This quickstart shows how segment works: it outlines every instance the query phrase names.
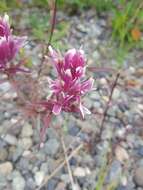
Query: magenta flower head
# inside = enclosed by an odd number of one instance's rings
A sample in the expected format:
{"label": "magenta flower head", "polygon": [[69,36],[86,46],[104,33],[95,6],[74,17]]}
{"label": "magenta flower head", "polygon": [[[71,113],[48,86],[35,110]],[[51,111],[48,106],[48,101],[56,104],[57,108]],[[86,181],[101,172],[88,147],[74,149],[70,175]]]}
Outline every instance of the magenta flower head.
{"label": "magenta flower head", "polygon": [[91,78],[86,80],[84,79],[85,75],[85,60],[84,53],[82,50],[78,50],[74,49],[68,50],[63,58],[55,51],[50,47],[49,50],[51,59],[55,66],[57,71],[57,79],[53,80],[49,79],[50,88],[53,94],[52,93],[52,98],[54,99],[52,111],[55,115],[59,115],[62,110],[68,112],[79,112],[83,118],[85,113],[89,114],[90,112],[87,108],[82,105],[82,97],[88,92],[92,90],[94,80]]}
{"label": "magenta flower head", "polygon": [[5,72],[10,71],[14,71],[14,72],[22,70],[19,68],[20,64],[17,65],[13,64],[12,66],[13,57],[14,59],[17,53],[18,53],[20,49],[23,45],[26,39],[25,37],[19,37],[12,35],[10,28],[9,22],[9,18],[8,15],[6,15],[2,18],[0,18],[0,71],[4,71]]}

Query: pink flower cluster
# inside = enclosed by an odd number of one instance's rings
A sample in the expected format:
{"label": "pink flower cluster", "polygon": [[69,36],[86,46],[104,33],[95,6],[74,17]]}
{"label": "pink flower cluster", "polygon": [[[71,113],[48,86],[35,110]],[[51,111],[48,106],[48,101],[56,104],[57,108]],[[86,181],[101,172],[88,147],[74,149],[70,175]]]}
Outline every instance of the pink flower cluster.
{"label": "pink flower cluster", "polygon": [[9,70],[14,71],[20,70],[19,67],[13,66],[12,67],[11,62],[15,56],[19,51],[23,44],[25,40],[25,37],[19,37],[12,35],[12,32],[10,28],[9,21],[9,17],[6,13],[5,15],[2,19],[2,17],[0,17],[0,70],[5,71]]}
{"label": "pink flower cluster", "polygon": [[50,88],[52,92],[52,98],[54,101],[52,110],[53,114],[58,115],[62,110],[68,112],[79,112],[84,119],[84,114],[88,114],[91,112],[82,104],[82,100],[81,98],[88,92],[92,89],[93,84],[94,80],[92,78],[85,80],[84,81],[85,73],[85,63],[84,52],[81,50],[71,49],[66,52],[64,57],[60,57],[60,56],[56,51],[51,48],[53,47],[49,47],[50,56],[53,63],[56,69],[57,73],[57,78],[54,80],[49,79]]}

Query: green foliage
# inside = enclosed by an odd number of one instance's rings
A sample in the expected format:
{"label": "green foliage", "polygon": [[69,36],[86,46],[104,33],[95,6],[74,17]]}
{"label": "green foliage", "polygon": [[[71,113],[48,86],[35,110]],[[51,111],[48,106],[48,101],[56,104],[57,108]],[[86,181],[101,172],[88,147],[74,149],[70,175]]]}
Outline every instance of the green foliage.
{"label": "green foliage", "polygon": [[46,42],[48,38],[47,35],[49,27],[49,16],[48,14],[44,15],[40,13],[36,12],[30,16],[29,19],[29,25],[32,31],[32,35],[33,35],[35,39],[42,40],[46,40]]}
{"label": "green foliage", "polygon": [[71,1],[67,0],[58,0],[58,7],[59,7],[63,9],[70,10],[68,11],[75,13],[73,12],[89,8],[95,8],[98,13],[101,13],[103,11],[107,11],[112,9],[113,5],[113,0],[87,0],[89,1],[85,0],[69,0]]}
{"label": "green foliage", "polygon": [[[118,7],[114,8],[113,10],[112,29],[112,39],[118,42],[120,48],[124,48],[126,44],[127,45],[132,44],[134,40],[131,35],[131,31],[136,27],[138,27],[138,23],[142,21],[143,21],[143,15],[142,10],[140,7],[142,2],[142,8],[143,6],[142,0],[133,1],[135,0],[128,1],[124,0],[119,0],[119,2]],[[140,26],[139,27],[141,30]]]}
{"label": "green foliage", "polygon": [[141,35],[142,30],[143,32],[143,27],[141,23],[143,23],[143,14],[142,10],[143,6],[143,2],[142,0],[138,0],[134,1],[134,0],[129,1],[125,0],[119,0],[117,6],[112,9],[113,16],[112,19],[112,41],[115,41],[118,46],[115,51],[115,55],[120,67],[122,66],[123,61],[125,58],[128,52],[132,49],[138,47],[138,48],[142,48]]}

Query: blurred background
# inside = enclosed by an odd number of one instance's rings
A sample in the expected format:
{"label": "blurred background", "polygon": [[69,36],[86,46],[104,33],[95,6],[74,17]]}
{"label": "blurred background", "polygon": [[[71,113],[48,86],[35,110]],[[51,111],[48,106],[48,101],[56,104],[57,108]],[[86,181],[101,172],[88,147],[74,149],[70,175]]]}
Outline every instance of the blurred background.
{"label": "blurred background", "polygon": [[[111,58],[115,58],[113,65],[118,66],[123,66],[124,58],[127,57],[128,53],[133,50],[142,50],[143,46],[142,38],[143,24],[143,0],[87,0],[57,0],[57,11],[56,24],[54,34],[52,39],[52,43],[55,48],[61,48],[64,50],[71,46],[78,47],[83,46],[85,50],[89,55],[89,57],[96,60],[97,64],[99,64],[98,58],[102,55],[106,58],[104,60]],[[26,35],[28,35],[30,40],[42,42],[42,41],[47,42],[49,37],[51,24],[50,20],[51,16],[51,11],[54,1],[50,0],[1,0],[0,7],[0,11],[10,13],[12,16],[12,24],[14,29],[19,33]],[[100,64],[105,61],[101,60]]]}

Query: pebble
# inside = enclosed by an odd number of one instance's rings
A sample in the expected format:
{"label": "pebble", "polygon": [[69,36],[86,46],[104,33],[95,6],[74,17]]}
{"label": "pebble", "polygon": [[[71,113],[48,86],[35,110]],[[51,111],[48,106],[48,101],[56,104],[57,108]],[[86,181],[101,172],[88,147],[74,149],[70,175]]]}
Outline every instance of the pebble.
{"label": "pebble", "polygon": [[118,160],[122,163],[124,163],[124,161],[129,160],[129,156],[126,150],[127,149],[125,149],[122,147],[118,145],[115,150],[115,155],[117,160]]}
{"label": "pebble", "polygon": [[119,98],[121,93],[119,89],[115,88],[113,92],[112,97],[114,100],[118,100],[118,98]]}
{"label": "pebble", "polygon": [[17,138],[14,136],[10,134],[5,134],[7,135],[3,135],[2,137],[4,141],[11,145],[17,145]]}
{"label": "pebble", "polygon": [[69,174],[63,174],[61,175],[61,179],[65,184],[69,184],[70,183],[70,179]]}
{"label": "pebble", "polygon": [[76,126],[69,126],[69,127],[68,131],[70,135],[75,136],[78,134],[79,130],[80,129]]}
{"label": "pebble", "polygon": [[56,190],[66,190],[66,186],[64,182],[60,182],[60,184],[59,182],[55,189]]}
{"label": "pebble", "polygon": [[21,136],[24,137],[31,137],[33,134],[33,129],[31,124],[27,123],[25,124],[24,125],[22,129]]}
{"label": "pebble", "polygon": [[25,137],[21,139],[18,141],[18,146],[25,150],[27,150],[31,148],[32,144],[32,139],[27,137]]}
{"label": "pebble", "polygon": [[[23,152],[23,148],[20,146],[16,147],[18,148],[12,147],[11,148],[9,151],[9,157],[12,157],[13,162],[15,162],[19,159]],[[11,155],[10,156],[10,154],[11,154]]]}
{"label": "pebble", "polygon": [[113,181],[113,183],[118,182],[121,177],[122,171],[122,167],[120,162],[116,160],[114,160],[111,165],[110,169],[106,178],[106,182],[108,183],[112,183]]}
{"label": "pebble", "polygon": [[79,177],[85,177],[87,175],[91,174],[91,172],[88,167],[84,168],[80,167],[78,167],[74,169],[73,174],[74,176]]}
{"label": "pebble", "polygon": [[36,189],[36,185],[34,180],[32,179],[34,178],[28,178],[26,181],[26,186],[25,190],[32,190]]}
{"label": "pebble", "polygon": [[143,167],[139,166],[141,167],[136,168],[134,174],[134,181],[136,184],[137,185],[141,187],[143,187]]}
{"label": "pebble", "polygon": [[56,182],[58,181],[54,179],[50,179],[48,182],[46,190],[55,190],[56,187],[58,182]]}
{"label": "pebble", "polygon": [[0,161],[5,161],[7,159],[8,153],[6,149],[7,148],[0,148]]}
{"label": "pebble", "polygon": [[58,153],[60,145],[59,141],[56,139],[49,139],[45,144],[44,149],[45,153],[50,156],[54,156]]}
{"label": "pebble", "polygon": [[139,146],[137,149],[137,151],[138,155],[143,156],[143,146]]}
{"label": "pebble", "polygon": [[36,184],[38,186],[40,186],[41,185],[44,179],[44,172],[43,171],[39,171],[35,173],[35,178],[34,176]]}
{"label": "pebble", "polygon": [[8,162],[1,163],[0,166],[0,173],[4,175],[6,175],[11,174],[11,173],[13,170],[13,166],[11,162],[7,161]]}
{"label": "pebble", "polygon": [[25,188],[25,186],[26,184],[24,179],[18,172],[13,178],[12,184],[13,190],[24,190]]}

